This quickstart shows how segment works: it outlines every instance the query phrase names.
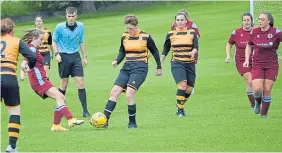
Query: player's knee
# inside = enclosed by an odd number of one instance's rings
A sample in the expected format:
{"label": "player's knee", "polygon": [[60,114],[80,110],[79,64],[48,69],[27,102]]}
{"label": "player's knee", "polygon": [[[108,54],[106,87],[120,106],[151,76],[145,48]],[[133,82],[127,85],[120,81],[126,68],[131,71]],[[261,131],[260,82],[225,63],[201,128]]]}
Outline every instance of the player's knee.
{"label": "player's knee", "polygon": [[67,88],[69,80],[67,79],[62,79],[61,83],[60,88],[65,91]]}
{"label": "player's knee", "polygon": [[181,81],[183,82],[178,83],[177,87],[178,85],[178,89],[182,90],[186,90],[187,88],[187,82],[185,81]]}
{"label": "player's knee", "polygon": [[254,86],[252,87],[253,89],[253,93],[254,91],[255,95],[259,95],[263,92],[263,88]]}
{"label": "player's knee", "polygon": [[253,81],[249,80],[247,82],[247,88],[248,90],[252,90],[252,82]]}
{"label": "player's knee", "polygon": [[79,80],[77,83],[78,88],[80,88],[80,89],[84,88],[84,84],[82,80]]}
{"label": "player's knee", "polygon": [[128,87],[127,86],[126,97],[126,98],[129,104],[133,102],[134,101],[134,97],[136,90],[136,88]]}
{"label": "player's knee", "polygon": [[83,89],[84,87],[84,83],[83,79],[79,79],[75,82],[77,83],[77,87],[80,89]]}
{"label": "player's knee", "polygon": [[127,101],[133,101],[134,99],[134,94],[129,92],[128,93],[127,91],[126,96]]}
{"label": "player's knee", "polygon": [[120,92],[116,89],[112,89],[110,93],[110,97],[113,98],[117,98],[119,96]]}
{"label": "player's knee", "polygon": [[191,94],[193,89],[193,87],[189,86],[187,86],[186,91],[187,94]]}
{"label": "player's knee", "polygon": [[8,111],[9,115],[20,115],[20,105],[16,105],[18,106],[8,107]]}
{"label": "player's knee", "polygon": [[266,94],[271,93],[272,87],[270,86],[265,86],[263,90],[263,93]]}

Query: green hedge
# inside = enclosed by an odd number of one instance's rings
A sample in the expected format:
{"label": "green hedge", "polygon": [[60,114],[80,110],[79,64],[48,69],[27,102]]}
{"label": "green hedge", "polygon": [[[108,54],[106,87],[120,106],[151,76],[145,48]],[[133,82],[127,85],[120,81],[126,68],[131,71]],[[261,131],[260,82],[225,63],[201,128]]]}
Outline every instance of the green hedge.
{"label": "green hedge", "polygon": [[1,3],[1,16],[4,17],[17,16],[21,16],[30,14],[38,12],[40,7],[41,7],[41,3],[37,1],[38,2],[30,1],[5,1]]}

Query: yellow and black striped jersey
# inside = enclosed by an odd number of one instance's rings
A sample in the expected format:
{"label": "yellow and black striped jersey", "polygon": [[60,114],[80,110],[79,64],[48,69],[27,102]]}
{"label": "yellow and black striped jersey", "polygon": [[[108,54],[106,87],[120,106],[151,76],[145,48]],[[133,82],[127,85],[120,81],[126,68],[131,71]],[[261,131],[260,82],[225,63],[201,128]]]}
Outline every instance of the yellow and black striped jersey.
{"label": "yellow and black striped jersey", "polygon": [[139,31],[135,36],[131,36],[128,32],[124,32],[122,35],[121,39],[121,43],[120,47],[119,54],[116,60],[119,64],[123,59],[124,57],[126,58],[126,62],[143,62],[147,63],[148,62],[149,52],[150,51],[154,57],[156,61],[158,69],[162,68],[161,67],[159,52],[151,36],[144,32],[140,30]]}
{"label": "yellow and black striped jersey", "polygon": [[190,56],[189,53],[190,52],[195,48],[198,52],[198,39],[194,29],[186,29],[181,31],[181,30],[176,29],[167,33],[163,51],[162,55],[167,55],[171,47],[172,53],[172,61],[176,61],[186,63],[192,63],[196,60]]}
{"label": "yellow and black striped jersey", "polygon": [[26,57],[29,59],[29,64],[33,65],[30,67],[33,68],[35,64],[36,60],[36,55],[31,51],[27,45],[23,43],[20,39],[12,36],[8,34],[5,34],[7,35],[1,36],[1,48],[0,46],[1,52],[1,67],[0,65],[1,70],[0,74],[16,75],[16,73],[18,58],[19,52],[20,52]]}
{"label": "yellow and black striped jersey", "polygon": [[49,44],[50,45],[52,45],[52,35],[50,31],[45,28],[41,31],[44,33],[44,40],[42,44],[38,49],[40,53],[42,53],[49,52],[50,50]]}

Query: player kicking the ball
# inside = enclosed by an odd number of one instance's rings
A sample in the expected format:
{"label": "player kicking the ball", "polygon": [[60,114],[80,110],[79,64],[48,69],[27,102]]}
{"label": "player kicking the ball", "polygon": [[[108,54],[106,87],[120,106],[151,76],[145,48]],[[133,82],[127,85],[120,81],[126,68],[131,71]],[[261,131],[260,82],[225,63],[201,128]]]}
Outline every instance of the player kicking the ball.
{"label": "player kicking the ball", "polygon": [[[74,118],[65,103],[65,96],[60,92],[48,81],[45,70],[44,69],[43,57],[39,52],[37,48],[42,44],[43,38],[43,33],[39,30],[34,29],[34,30],[27,31],[27,32],[22,38],[25,43],[27,43],[31,50],[35,53],[36,53],[36,64],[34,68],[30,70],[27,66],[26,66],[28,62],[25,58],[21,64],[22,69],[24,69],[27,73],[28,71],[29,80],[31,87],[40,97],[44,99],[48,97],[55,99],[57,104],[55,108],[54,115],[54,120],[52,128],[51,126],[51,131],[68,131],[68,129],[64,128],[60,125],[61,120],[63,116],[68,120],[68,127],[70,128],[74,126],[83,124],[85,120],[78,120]],[[25,73],[22,70],[21,73]]]}

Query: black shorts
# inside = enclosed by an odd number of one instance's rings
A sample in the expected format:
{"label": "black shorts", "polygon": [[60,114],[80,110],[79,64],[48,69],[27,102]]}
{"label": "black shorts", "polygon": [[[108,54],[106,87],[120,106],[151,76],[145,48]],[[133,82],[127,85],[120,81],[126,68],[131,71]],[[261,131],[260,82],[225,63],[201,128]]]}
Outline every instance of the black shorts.
{"label": "black shorts", "polygon": [[148,72],[148,64],[146,63],[125,63],[118,76],[114,84],[115,85],[119,86],[126,90],[127,87],[130,87],[136,90],[138,90],[142,84],[145,80]]}
{"label": "black shorts", "polygon": [[3,99],[6,106],[16,106],[20,105],[20,97],[19,88],[18,84],[17,77],[13,75],[4,75],[4,74],[0,76],[1,78],[1,103]]}
{"label": "black shorts", "polygon": [[183,81],[187,81],[187,85],[191,87],[194,87],[196,76],[195,67],[195,63],[184,63],[172,61],[171,64],[171,71],[173,76],[176,83],[177,84]]}
{"label": "black shorts", "polygon": [[71,54],[60,53],[61,58],[62,62],[58,64],[59,72],[60,79],[61,78],[68,78],[71,74],[71,77],[83,77],[84,75],[83,68],[81,60],[81,58],[78,52],[77,53]]}
{"label": "black shorts", "polygon": [[43,52],[39,53],[44,57],[44,62],[43,60],[44,64],[45,65],[51,66],[50,65],[51,59],[50,52]]}

